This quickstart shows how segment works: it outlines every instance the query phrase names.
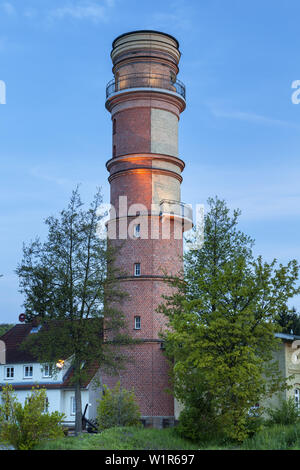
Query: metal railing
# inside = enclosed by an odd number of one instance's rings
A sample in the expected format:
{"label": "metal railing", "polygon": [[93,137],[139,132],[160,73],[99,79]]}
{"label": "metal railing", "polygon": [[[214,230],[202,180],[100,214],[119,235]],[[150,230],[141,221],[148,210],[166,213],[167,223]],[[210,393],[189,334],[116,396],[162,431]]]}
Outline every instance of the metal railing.
{"label": "metal railing", "polygon": [[171,200],[170,200],[165,199],[160,202],[160,214],[161,216],[165,215],[178,217],[183,219],[187,222],[192,224],[193,222],[193,211],[191,206],[182,202]]}
{"label": "metal railing", "polygon": [[137,73],[121,76],[117,79],[113,79],[106,85],[106,98],[108,98],[113,94],[120,91],[133,88],[156,88],[163,89],[175,92],[181,96],[186,100],[186,92],[185,85],[179,80],[173,81],[169,76],[165,75],[157,74],[153,73],[149,74]]}

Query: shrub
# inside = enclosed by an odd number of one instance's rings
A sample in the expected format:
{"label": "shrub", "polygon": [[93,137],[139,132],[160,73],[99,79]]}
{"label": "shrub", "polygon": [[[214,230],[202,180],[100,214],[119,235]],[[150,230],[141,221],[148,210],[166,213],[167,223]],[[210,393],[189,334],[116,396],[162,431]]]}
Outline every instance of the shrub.
{"label": "shrub", "polygon": [[104,394],[99,403],[97,410],[97,419],[99,430],[103,430],[109,428],[117,426],[135,426],[140,424],[141,415],[140,414],[139,408],[135,400],[134,392],[120,387],[120,382],[118,382],[114,389],[110,389],[104,386]]}
{"label": "shrub", "polygon": [[206,442],[211,440],[215,438],[218,433],[218,426],[216,420],[213,415],[207,413],[203,413],[201,409],[197,408],[194,406],[187,406],[181,413],[179,418],[179,422],[176,427],[176,431],[180,436],[191,440],[195,442]]}
{"label": "shrub", "polygon": [[2,388],[2,404],[0,407],[0,440],[11,445],[16,449],[21,450],[29,450],[36,446],[41,441],[45,439],[62,437],[64,435],[61,423],[65,415],[56,411],[51,413],[44,412],[46,401],[46,390],[33,387],[30,395],[26,397],[24,406],[18,402],[11,385]]}
{"label": "shrub", "polygon": [[271,424],[275,424],[288,425],[295,424],[300,421],[299,416],[299,411],[293,399],[291,397],[286,400],[280,400],[279,407],[275,408],[276,409],[268,408],[266,411],[270,418],[269,423]]}
{"label": "shrub", "polygon": [[256,434],[251,438],[245,440],[242,446],[242,450],[277,450],[300,449],[300,425],[298,424],[296,425],[279,425],[267,426],[261,431]]}

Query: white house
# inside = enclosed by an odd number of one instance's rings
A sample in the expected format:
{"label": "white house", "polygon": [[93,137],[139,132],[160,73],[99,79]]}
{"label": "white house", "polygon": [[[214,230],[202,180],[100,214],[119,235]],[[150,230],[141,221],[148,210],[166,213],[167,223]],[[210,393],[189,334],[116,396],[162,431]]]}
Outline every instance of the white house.
{"label": "white house", "polygon": [[[51,370],[51,366],[46,364],[41,364],[30,354],[19,347],[28,335],[37,333],[38,328],[29,323],[24,323],[16,325],[0,337],[0,392],[4,385],[8,384],[12,385],[16,394],[18,401],[24,404],[26,396],[29,394],[33,386],[38,386],[46,388],[47,398],[47,406],[49,412],[58,411],[65,414],[65,418],[64,425],[73,428],[75,421],[75,394],[74,387],[70,381],[73,370],[69,360],[60,360],[56,365],[55,370]],[[90,420],[96,418],[97,400],[101,397],[100,374],[96,367],[91,367],[87,369],[87,379],[83,385],[81,390],[82,402],[82,412],[87,406],[85,417]]]}

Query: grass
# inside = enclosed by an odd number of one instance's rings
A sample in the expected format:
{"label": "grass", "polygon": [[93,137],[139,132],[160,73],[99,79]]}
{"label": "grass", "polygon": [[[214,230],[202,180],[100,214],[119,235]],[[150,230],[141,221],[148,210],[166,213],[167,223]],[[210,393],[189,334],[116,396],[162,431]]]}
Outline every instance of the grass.
{"label": "grass", "polygon": [[292,425],[280,425],[266,426],[263,430],[259,432],[251,438],[246,440],[241,447],[241,449],[248,450],[300,450],[300,423]]}
{"label": "grass", "polygon": [[35,450],[195,450],[199,449],[199,445],[194,444],[187,440],[181,438],[175,433],[174,429],[170,428],[160,430],[151,428],[131,427],[116,428],[106,430],[99,434],[83,434],[77,437],[67,437],[51,441],[47,441],[39,445]]}
{"label": "grass", "polygon": [[245,441],[242,445],[232,444],[227,444],[219,442],[211,442],[204,444],[194,443],[178,436],[174,428],[169,428],[160,430],[151,428],[132,427],[114,428],[106,430],[99,434],[83,434],[77,437],[67,437],[52,441],[50,440],[39,445],[35,450],[300,450],[300,423],[295,425],[281,425],[265,426],[264,429]]}

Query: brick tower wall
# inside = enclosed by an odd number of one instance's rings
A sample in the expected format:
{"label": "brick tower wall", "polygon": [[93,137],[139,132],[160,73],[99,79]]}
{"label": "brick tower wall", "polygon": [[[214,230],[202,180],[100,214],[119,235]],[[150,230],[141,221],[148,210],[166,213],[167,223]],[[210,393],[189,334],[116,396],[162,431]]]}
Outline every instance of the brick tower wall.
{"label": "brick tower wall", "polygon": [[[172,83],[178,71],[179,52],[177,40],[169,36],[159,33],[142,31],[127,34],[116,39],[113,44],[112,56],[115,79],[115,89],[105,104],[112,117],[112,157],[107,163],[111,193],[111,203],[116,210],[108,225],[108,235],[114,244],[121,247],[115,264],[122,270],[121,286],[130,296],[121,304],[128,323],[128,328],[133,337],[141,339],[142,343],[122,352],[128,356],[127,368],[117,377],[103,375],[103,382],[111,388],[119,379],[122,386],[129,389],[133,387],[139,404],[142,416],[156,426],[160,424],[163,418],[174,419],[174,397],[165,391],[169,386],[169,365],[162,351],[160,334],[166,327],[166,319],[155,310],[163,302],[162,295],[171,292],[164,278],[166,272],[170,275],[179,273],[182,269],[182,219],[163,216],[161,202],[165,200],[180,202],[180,187],[184,163],[178,156],[178,125],[179,117],[185,106],[184,100],[175,92]],[[141,320],[141,329],[135,329],[134,319],[138,315]],[[134,237],[134,227],[139,224],[141,229],[140,237]],[[140,264],[141,271],[139,276],[135,276],[134,267],[136,263]],[[126,228],[127,238],[120,236],[120,225]],[[120,208],[120,198],[126,202],[126,210]],[[112,237],[115,229],[118,236]]]}

